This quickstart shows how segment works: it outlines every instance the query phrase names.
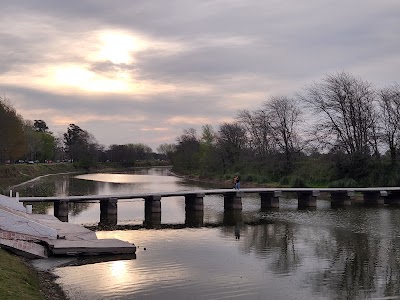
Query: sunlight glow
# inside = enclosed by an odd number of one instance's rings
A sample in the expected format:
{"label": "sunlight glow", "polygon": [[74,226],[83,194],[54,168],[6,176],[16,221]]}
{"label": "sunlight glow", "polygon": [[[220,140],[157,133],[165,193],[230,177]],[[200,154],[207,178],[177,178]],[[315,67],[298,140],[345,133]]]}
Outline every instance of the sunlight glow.
{"label": "sunlight glow", "polygon": [[202,117],[184,116],[174,116],[176,117],[169,118],[167,122],[175,125],[180,124],[199,125],[206,124],[210,123],[210,119],[206,117]]}
{"label": "sunlight glow", "polygon": [[54,79],[53,83],[56,85],[61,86],[77,87],[85,91],[92,92],[123,92],[131,90],[133,86],[128,83],[129,75],[121,73],[116,74],[112,77],[106,77],[88,70],[88,69],[78,65],[66,65],[58,67],[54,70]]}
{"label": "sunlight glow", "polygon": [[[44,53],[49,59],[1,74],[0,79],[3,84],[14,85],[20,85],[36,89],[41,89],[63,94],[78,94],[89,95],[93,93],[101,93],[122,94],[140,96],[176,92],[178,88],[173,84],[152,79],[144,79],[139,75],[139,70],[132,65],[137,62],[139,52],[151,50],[152,55],[165,55],[182,51],[180,43],[158,41],[134,32],[116,29],[108,29],[84,33],[77,39],[70,39],[66,37],[56,41],[48,47],[48,53]],[[145,101],[145,98],[136,97],[134,101]]]}
{"label": "sunlight glow", "polygon": [[146,175],[126,174],[119,174],[99,173],[94,174],[89,174],[77,175],[75,178],[79,179],[97,181],[101,182],[122,183],[151,183],[155,182],[157,184],[168,184],[168,183],[180,181],[182,179],[169,176]]}
{"label": "sunlight glow", "polygon": [[139,130],[144,131],[167,131],[168,129],[169,128],[161,127],[156,127],[152,128],[142,128]]}
{"label": "sunlight glow", "polygon": [[106,31],[99,34],[99,39],[101,43],[99,52],[97,56],[97,60],[106,60],[110,61],[115,64],[128,64],[133,63],[134,59],[131,53],[143,50],[147,48],[147,43],[142,39],[123,32],[110,31]]}
{"label": "sunlight glow", "polygon": [[123,261],[119,260],[121,261],[115,261],[111,263],[111,275],[114,277],[123,279],[127,274],[127,267],[126,269],[127,262]]}

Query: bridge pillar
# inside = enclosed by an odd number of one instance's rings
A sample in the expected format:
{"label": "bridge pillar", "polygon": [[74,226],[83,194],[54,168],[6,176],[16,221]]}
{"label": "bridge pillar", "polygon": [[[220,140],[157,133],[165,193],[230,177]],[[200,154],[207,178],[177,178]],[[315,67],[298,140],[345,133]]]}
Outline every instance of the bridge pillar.
{"label": "bridge pillar", "polygon": [[364,204],[367,205],[384,205],[385,201],[384,196],[381,191],[365,191],[367,192],[363,192],[363,196]]}
{"label": "bridge pillar", "polygon": [[152,213],[161,213],[161,196],[148,196],[150,197],[145,197],[145,212]]}
{"label": "bridge pillar", "polygon": [[118,211],[117,206],[118,199],[116,198],[112,198],[108,199],[100,200],[100,225],[111,226],[113,226],[117,224],[117,215]]}
{"label": "bridge pillar", "polygon": [[185,217],[185,225],[189,227],[202,227],[204,224],[204,210],[186,210]]}
{"label": "bridge pillar", "polygon": [[196,194],[189,194],[185,195],[185,210],[188,211],[188,210],[193,211],[203,211],[204,207],[203,203],[203,199],[205,195],[204,193],[198,193]]}
{"label": "bridge pillar", "polygon": [[282,192],[280,191],[273,191],[269,192],[260,192],[259,194],[261,197],[261,210],[265,210],[271,208],[278,208],[279,206],[279,202],[281,195],[282,197]]}
{"label": "bridge pillar", "polygon": [[68,210],[69,204],[68,206],[68,201],[57,201],[55,202],[54,203],[54,216],[58,218],[60,221],[64,222],[68,222]]}
{"label": "bridge pillar", "polygon": [[385,198],[384,203],[387,204],[396,206],[400,206],[400,191],[388,191],[386,192],[387,196]]}
{"label": "bridge pillar", "polygon": [[318,197],[320,193],[318,190],[314,190],[312,191],[299,191],[297,192],[298,202],[298,208],[302,209],[303,208],[316,207],[317,205],[317,197]]}
{"label": "bridge pillar", "polygon": [[152,228],[157,227],[162,224],[161,223],[161,196],[148,196],[150,197],[145,197],[145,215],[144,226],[147,228]]}
{"label": "bridge pillar", "polygon": [[352,201],[351,199],[354,195],[355,194],[354,191],[332,191],[334,192],[330,192],[331,196],[331,206],[334,207],[350,206]]}
{"label": "bridge pillar", "polygon": [[242,194],[244,193],[237,191],[231,191],[233,192],[228,192],[223,194],[224,196],[224,209],[227,210],[242,210]]}
{"label": "bridge pillar", "polygon": [[159,228],[161,225],[161,213],[148,213],[146,214],[145,215],[145,219],[143,223],[144,227],[147,228]]}

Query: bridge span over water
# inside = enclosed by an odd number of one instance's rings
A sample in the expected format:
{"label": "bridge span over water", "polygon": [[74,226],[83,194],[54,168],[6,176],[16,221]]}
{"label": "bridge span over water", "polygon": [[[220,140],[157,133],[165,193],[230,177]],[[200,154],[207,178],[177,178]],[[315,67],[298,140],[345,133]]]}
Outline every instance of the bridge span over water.
{"label": "bridge span over water", "polygon": [[68,221],[68,203],[100,202],[100,221],[109,224],[116,224],[117,220],[117,211],[118,200],[123,200],[144,199],[145,205],[145,220],[154,221],[161,220],[161,202],[162,198],[173,197],[184,197],[186,213],[197,215],[201,217],[204,209],[203,200],[206,195],[221,195],[224,199],[224,211],[242,211],[242,198],[244,194],[258,194],[260,197],[261,210],[266,210],[275,208],[279,208],[279,202],[283,195],[287,194],[298,199],[298,208],[316,207],[318,198],[323,193],[325,200],[329,194],[332,207],[349,206],[356,199],[366,205],[400,205],[400,187],[371,187],[369,188],[244,188],[239,190],[231,189],[213,189],[169,192],[151,193],[135,193],[116,195],[61,196],[51,197],[21,197],[17,194],[18,200],[26,204],[31,204],[39,202],[54,202],[54,215],[62,221]]}

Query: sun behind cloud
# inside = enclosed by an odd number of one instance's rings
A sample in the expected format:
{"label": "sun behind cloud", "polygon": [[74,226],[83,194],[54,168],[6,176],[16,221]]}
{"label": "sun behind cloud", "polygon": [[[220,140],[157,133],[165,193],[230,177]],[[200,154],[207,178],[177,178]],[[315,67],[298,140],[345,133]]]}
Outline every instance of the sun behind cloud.
{"label": "sun behind cloud", "polygon": [[107,31],[98,33],[99,37],[98,38],[100,42],[99,49],[97,56],[97,60],[104,60],[109,61],[115,64],[131,64],[134,60],[134,52],[142,51],[149,47],[149,43],[143,38],[138,37],[128,33],[123,32]]}
{"label": "sun behind cloud", "polygon": [[50,59],[38,61],[30,65],[24,65],[22,69],[15,69],[2,74],[0,78],[4,84],[17,85],[64,94],[79,94],[104,93],[140,95],[150,95],[174,91],[176,87],[170,84],[154,79],[140,79],[140,71],[133,67],[138,53],[151,48],[160,48],[173,49],[174,47],[166,43],[156,41],[135,32],[116,29],[108,29],[83,33],[78,39],[72,39],[66,35],[48,45],[43,56]]}

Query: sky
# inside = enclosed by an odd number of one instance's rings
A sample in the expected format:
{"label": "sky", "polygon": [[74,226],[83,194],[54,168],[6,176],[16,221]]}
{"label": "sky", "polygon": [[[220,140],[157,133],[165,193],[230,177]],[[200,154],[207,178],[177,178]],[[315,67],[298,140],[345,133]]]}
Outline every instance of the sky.
{"label": "sky", "polygon": [[400,0],[194,0],[75,0],[0,0],[2,16],[0,22],[0,92],[25,120],[44,120],[56,136],[66,132],[69,124],[75,124],[92,134],[104,146],[115,144],[144,143],[155,151],[161,143],[174,143],[184,129],[195,128],[200,135],[203,126],[210,123],[216,131],[221,123],[234,121],[240,109],[256,110],[273,96],[285,96],[292,97],[314,82],[320,82],[328,75],[344,71],[372,83],[374,87],[379,88],[400,82]]}

